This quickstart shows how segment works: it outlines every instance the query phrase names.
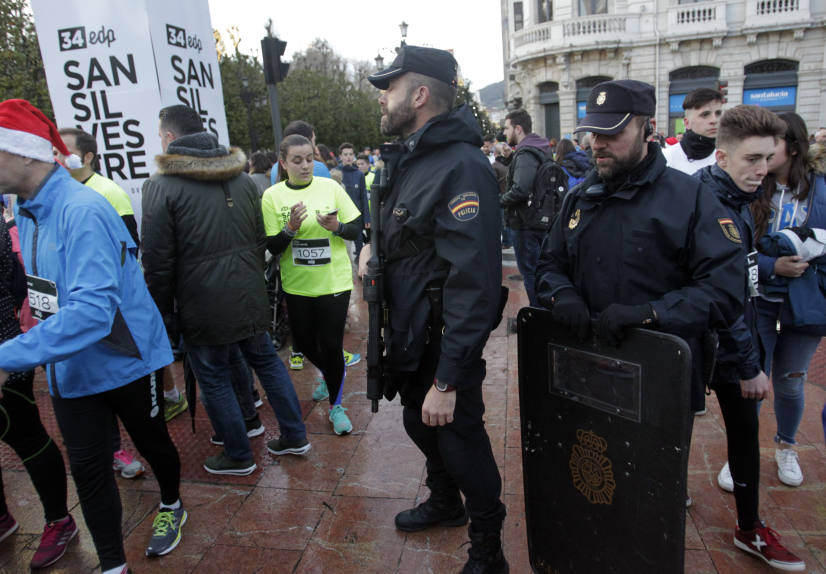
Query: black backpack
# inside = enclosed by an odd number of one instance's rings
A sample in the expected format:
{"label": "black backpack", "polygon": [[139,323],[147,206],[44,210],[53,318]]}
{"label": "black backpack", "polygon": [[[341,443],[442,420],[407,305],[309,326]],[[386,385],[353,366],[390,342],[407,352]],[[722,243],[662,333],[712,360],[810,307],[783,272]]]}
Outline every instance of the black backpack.
{"label": "black backpack", "polygon": [[525,224],[532,229],[549,230],[560,209],[562,202],[568,191],[568,174],[561,166],[548,156],[536,148],[525,146],[524,150],[532,154],[540,160],[540,164],[535,176],[532,191],[529,197],[528,204],[529,209],[524,210],[523,215]]}

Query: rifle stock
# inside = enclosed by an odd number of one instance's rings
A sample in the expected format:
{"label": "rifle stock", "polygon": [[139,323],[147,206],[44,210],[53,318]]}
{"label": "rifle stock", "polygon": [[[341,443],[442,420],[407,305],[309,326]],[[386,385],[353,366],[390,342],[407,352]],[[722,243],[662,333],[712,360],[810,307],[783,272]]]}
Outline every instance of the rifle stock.
{"label": "rifle stock", "polygon": [[371,248],[372,252],[368,265],[368,272],[363,278],[363,299],[367,302],[369,315],[367,355],[367,398],[372,401],[371,406],[371,412],[378,412],[378,400],[382,397],[384,342],[383,338],[384,316],[383,258],[381,252],[381,198],[387,185],[386,171],[383,167],[377,175],[371,189]]}

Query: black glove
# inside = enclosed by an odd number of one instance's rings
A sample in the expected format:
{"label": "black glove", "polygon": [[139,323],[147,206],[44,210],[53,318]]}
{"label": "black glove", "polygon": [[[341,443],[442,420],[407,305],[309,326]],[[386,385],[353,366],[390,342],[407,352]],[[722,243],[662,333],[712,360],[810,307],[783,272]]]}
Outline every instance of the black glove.
{"label": "black glove", "polygon": [[[552,309],[552,315],[555,322],[563,324],[571,331],[575,333],[580,342],[584,342],[588,335],[590,328],[590,313],[588,307],[574,289],[565,289],[560,291],[553,297]],[[541,304],[545,305],[545,301]]]}
{"label": "black glove", "polygon": [[510,191],[500,196],[500,203],[502,207],[507,208],[513,207],[527,203],[526,200],[521,198]]}
{"label": "black glove", "polygon": [[655,321],[655,316],[652,306],[648,303],[640,305],[633,305],[611,304],[598,316],[597,335],[612,346],[617,346],[625,337],[625,328],[653,325]]}
{"label": "black glove", "polygon": [[792,231],[802,240],[800,241],[806,241],[807,238],[814,238],[814,232],[810,228],[803,226],[795,227],[788,228]]}

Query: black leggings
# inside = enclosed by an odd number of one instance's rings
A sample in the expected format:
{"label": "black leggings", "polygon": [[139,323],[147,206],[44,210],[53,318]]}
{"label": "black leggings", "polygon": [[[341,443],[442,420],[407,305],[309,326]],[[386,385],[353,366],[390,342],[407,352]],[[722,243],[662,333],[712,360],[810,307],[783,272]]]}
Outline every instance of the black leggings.
{"label": "black leggings", "polygon": [[343,338],[350,296],[350,291],[346,291],[336,294],[313,297],[285,294],[288,309],[289,321],[294,344],[322,372],[329,391],[329,401],[332,406],[340,401],[344,373],[343,346]]}
{"label": "black leggings", "polygon": [[[65,466],[59,449],[47,433],[42,424],[37,406],[33,396],[33,371],[22,373],[14,373],[2,389],[3,395],[0,399],[0,438],[14,449],[23,462],[43,505],[46,522],[54,522],[67,516],[67,487]],[[5,498],[1,475],[0,478],[0,516],[8,511]]]}
{"label": "black leggings", "polygon": [[753,530],[755,521],[759,520],[759,464],[758,413],[756,400],[743,398],[739,384],[727,384],[721,383],[714,387],[725,423],[727,440],[728,458],[734,484],[734,493],[739,527],[743,530]]}
{"label": "black leggings", "polygon": [[112,467],[112,413],[117,414],[138,451],[152,468],[160,487],[162,504],[173,505],[179,498],[180,462],[177,450],[168,433],[164,417],[163,389],[152,374],[138,379],[122,387],[94,395],[76,398],[52,397],[54,410],[69,456],[71,468],[85,521],[91,533],[103,570],[116,567],[126,562],[121,525],[122,507]]}

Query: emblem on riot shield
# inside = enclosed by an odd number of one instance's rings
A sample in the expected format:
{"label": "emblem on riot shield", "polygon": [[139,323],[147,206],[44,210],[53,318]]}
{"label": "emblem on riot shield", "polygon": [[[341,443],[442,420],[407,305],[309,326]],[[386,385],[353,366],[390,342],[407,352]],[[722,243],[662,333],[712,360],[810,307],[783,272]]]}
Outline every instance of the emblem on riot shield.
{"label": "emblem on riot shield", "polygon": [[574,486],[591,504],[602,504],[611,505],[616,484],[614,477],[611,460],[602,454],[607,450],[607,441],[593,432],[578,429],[576,434],[579,444],[573,445],[571,457],[569,462]]}

